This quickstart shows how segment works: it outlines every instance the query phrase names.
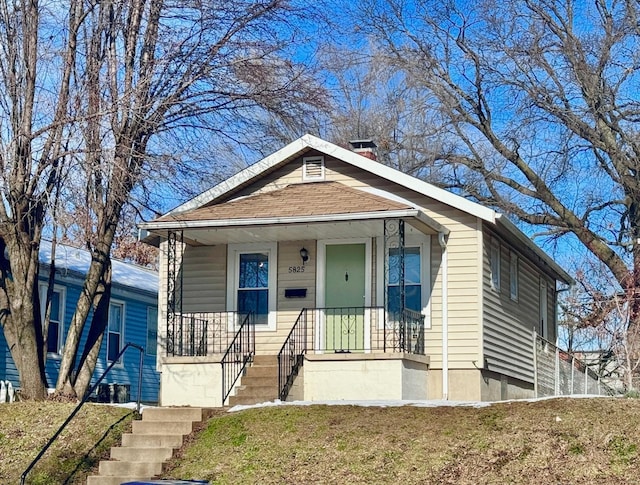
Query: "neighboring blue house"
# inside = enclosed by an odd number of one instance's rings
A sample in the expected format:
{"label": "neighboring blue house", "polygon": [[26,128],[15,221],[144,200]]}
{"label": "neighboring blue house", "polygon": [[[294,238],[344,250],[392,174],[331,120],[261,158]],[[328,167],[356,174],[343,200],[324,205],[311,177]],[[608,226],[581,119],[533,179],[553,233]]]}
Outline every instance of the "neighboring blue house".
{"label": "neighboring blue house", "polygon": [[[158,282],[158,272],[117,260],[112,260],[113,280],[108,323],[92,382],[96,381],[125,345],[130,342],[145,347],[141,398],[143,402],[154,403],[158,402],[159,374],[156,370],[157,308]],[[56,272],[49,331],[46,373],[49,386],[55,387],[64,340],[90,263],[90,253],[86,250],[58,244],[56,248],[55,266]],[[130,399],[135,399],[137,395],[140,353],[130,347],[102,382],[107,384],[114,383],[130,386]],[[0,380],[10,380],[15,387],[19,386],[18,375],[4,336],[0,331]],[[43,306],[47,288],[51,257],[51,242],[42,241],[40,252],[40,299]],[[81,343],[81,349],[84,344],[90,321],[90,316]]]}

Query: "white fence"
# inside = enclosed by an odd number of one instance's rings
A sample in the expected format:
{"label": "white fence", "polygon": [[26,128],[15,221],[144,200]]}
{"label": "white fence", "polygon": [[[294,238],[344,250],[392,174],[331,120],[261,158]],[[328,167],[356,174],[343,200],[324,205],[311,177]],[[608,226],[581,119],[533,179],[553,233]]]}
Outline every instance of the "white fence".
{"label": "white fence", "polygon": [[535,351],[534,355],[535,389],[536,397],[571,395],[581,394],[598,395],[612,395],[616,392],[602,381],[601,377],[591,368],[572,354],[562,350],[534,333]]}
{"label": "white fence", "polygon": [[14,402],[15,398],[15,392],[12,383],[9,381],[0,381],[0,403],[4,403],[9,402],[9,403]]}

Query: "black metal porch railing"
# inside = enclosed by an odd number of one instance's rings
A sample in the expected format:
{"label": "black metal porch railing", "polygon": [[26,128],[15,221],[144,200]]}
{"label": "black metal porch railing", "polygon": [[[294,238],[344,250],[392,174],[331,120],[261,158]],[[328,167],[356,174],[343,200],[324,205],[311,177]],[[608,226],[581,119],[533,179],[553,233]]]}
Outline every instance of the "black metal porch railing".
{"label": "black metal porch railing", "polygon": [[308,309],[303,309],[299,315],[284,343],[277,357],[278,365],[278,382],[279,396],[282,401],[286,399],[294,380],[297,375],[299,370],[303,363],[304,354],[307,350],[307,321]]}
{"label": "black metal porch railing", "polygon": [[391,352],[402,352],[421,355],[425,354],[424,316],[420,313],[407,309],[395,314],[389,314],[381,307],[346,307],[342,308],[306,308],[301,311],[278,355],[279,377],[279,395],[281,400],[285,400],[291,388],[294,379],[303,363],[304,354],[310,351],[326,353]]}
{"label": "black metal porch railing", "polygon": [[195,312],[191,313],[178,313],[173,317],[174,329],[167,328],[167,350],[169,355],[178,356],[203,356],[225,353],[236,333],[237,325],[246,316],[231,312]]}
{"label": "black metal porch railing", "polygon": [[255,322],[254,313],[251,312],[244,317],[241,325],[227,349],[221,361],[222,367],[222,401],[223,405],[231,392],[237,380],[244,371],[247,364],[251,362],[255,354]]}

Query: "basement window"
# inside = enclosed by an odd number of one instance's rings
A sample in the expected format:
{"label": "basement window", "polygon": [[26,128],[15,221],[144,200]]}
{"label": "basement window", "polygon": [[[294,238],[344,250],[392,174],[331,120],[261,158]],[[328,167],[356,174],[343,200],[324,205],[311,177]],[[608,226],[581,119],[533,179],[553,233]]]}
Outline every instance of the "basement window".
{"label": "basement window", "polygon": [[314,157],[307,157],[303,158],[303,181],[321,181],[325,180],[325,173],[324,156],[316,156]]}

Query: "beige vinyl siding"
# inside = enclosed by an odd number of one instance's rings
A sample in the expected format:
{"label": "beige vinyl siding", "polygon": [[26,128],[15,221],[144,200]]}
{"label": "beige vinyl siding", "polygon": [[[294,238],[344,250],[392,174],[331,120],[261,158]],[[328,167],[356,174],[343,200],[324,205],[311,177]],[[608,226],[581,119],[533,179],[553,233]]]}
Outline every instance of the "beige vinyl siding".
{"label": "beige vinyl siding", "polygon": [[[404,198],[419,207],[429,216],[450,230],[447,242],[449,265],[448,269],[449,287],[449,368],[474,369],[482,355],[480,332],[481,310],[481,297],[478,288],[480,277],[478,273],[479,245],[481,238],[476,217],[434,200],[395,183],[325,155],[325,180],[339,182],[354,188],[372,187],[389,192]],[[278,271],[278,307],[279,313],[277,331],[256,337],[271,350],[275,350],[289,330],[299,312],[298,308],[303,302],[284,301],[284,289],[289,278],[288,267],[300,261],[298,243],[280,243],[279,248]],[[432,238],[431,249],[431,328],[426,330],[426,349],[431,361],[431,368],[440,368],[442,364],[442,253],[437,236]],[[281,188],[293,183],[315,183],[302,181],[302,158],[318,154],[313,151],[309,151],[229,196],[229,199]],[[376,270],[372,267],[372,303],[376,301]],[[372,261],[376,261],[375,244],[372,244]],[[315,257],[306,264],[313,266],[315,275]]]}
{"label": "beige vinyl siding", "polygon": [[[277,325],[275,331],[267,332],[256,332],[256,342],[257,352],[263,354],[278,354],[285,340],[299,315],[302,308],[315,308],[316,292],[315,287],[317,256],[316,241],[306,241],[296,241],[282,242],[278,244],[277,301]],[[284,297],[286,288],[307,288],[307,294],[305,298],[288,298]],[[309,259],[303,266],[300,255],[300,250],[304,246],[309,252]],[[304,272],[294,271],[293,269],[304,266]],[[291,267],[292,272],[288,272]]]}
{"label": "beige vinyl siding", "polygon": [[[447,242],[449,290],[448,320],[449,368],[474,368],[479,358],[481,350],[478,328],[480,320],[480,298],[478,290],[479,278],[477,272],[479,233],[476,228],[477,219],[473,216],[424,196],[392,182],[339,161],[328,159],[326,163],[326,179],[343,183],[352,187],[373,187],[387,191],[410,201],[423,209],[426,214],[450,230]],[[432,285],[431,328],[426,330],[425,337],[426,352],[430,357],[430,368],[442,368],[442,251],[435,236],[431,245],[431,273]]]}
{"label": "beige vinyl siding", "polygon": [[[533,264],[514,248],[503,241],[490,231],[485,231],[484,236],[485,241],[483,259],[484,326],[483,348],[486,366],[489,370],[527,381],[532,382],[534,373],[533,364],[533,329],[538,330],[540,309],[540,273]],[[500,293],[491,288],[490,249],[492,237],[500,240],[501,272],[501,284]],[[510,298],[510,264],[511,250],[518,254],[518,298],[516,302]],[[553,281],[548,279],[548,313],[552,319],[555,315],[555,299],[553,295]],[[551,326],[556,320],[549,320]]]}
{"label": "beige vinyl siding", "polygon": [[226,310],[226,244],[212,247],[198,247],[186,246],[183,258],[183,278],[182,309],[185,313],[190,312],[220,312]]}

